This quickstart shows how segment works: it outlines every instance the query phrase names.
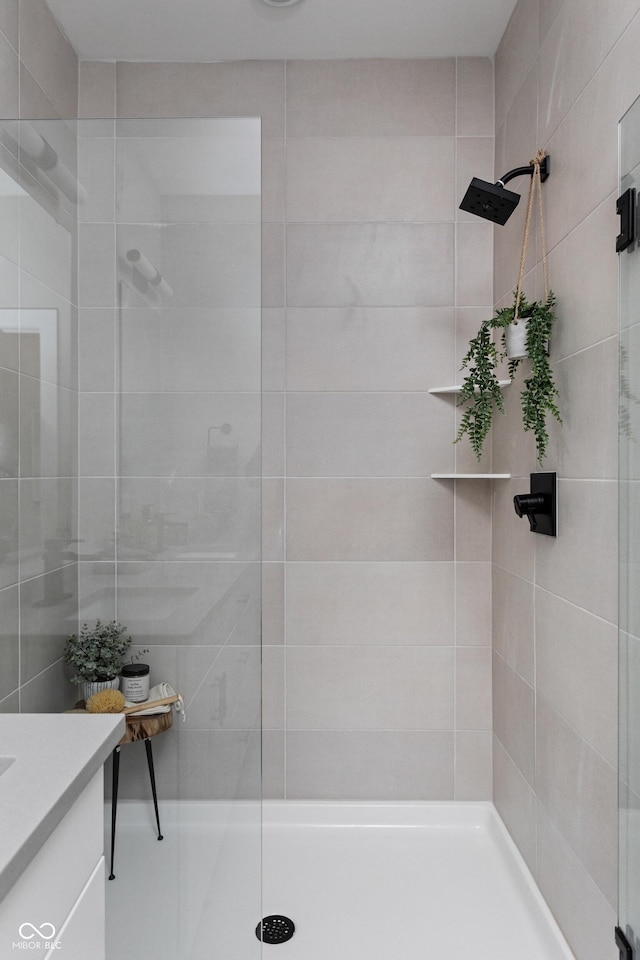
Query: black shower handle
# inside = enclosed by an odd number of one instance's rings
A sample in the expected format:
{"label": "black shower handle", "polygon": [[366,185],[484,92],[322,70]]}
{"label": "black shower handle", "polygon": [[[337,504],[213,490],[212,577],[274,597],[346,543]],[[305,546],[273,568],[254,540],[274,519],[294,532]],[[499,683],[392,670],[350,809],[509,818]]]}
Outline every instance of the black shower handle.
{"label": "black shower handle", "polygon": [[532,531],[537,530],[537,523],[535,514],[550,514],[550,504],[548,495],[541,493],[528,493],[530,494],[515,495],[513,499],[516,514],[521,518],[527,516]]}

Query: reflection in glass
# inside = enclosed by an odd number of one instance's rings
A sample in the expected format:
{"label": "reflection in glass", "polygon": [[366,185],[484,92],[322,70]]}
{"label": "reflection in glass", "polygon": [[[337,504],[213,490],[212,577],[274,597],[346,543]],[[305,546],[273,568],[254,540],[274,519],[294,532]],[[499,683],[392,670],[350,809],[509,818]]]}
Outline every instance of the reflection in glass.
{"label": "reflection in glass", "polygon": [[75,272],[78,204],[82,200],[76,177],[76,133],[74,124],[59,120],[0,121],[0,507],[2,515],[0,538],[0,604],[3,616],[3,672],[6,665],[12,689],[22,689],[11,710],[56,711],[72,705],[73,693],[64,676],[59,662],[66,634],[77,625],[78,594],[77,573],[77,322]]}
{"label": "reflection in glass", "polygon": [[[147,808],[145,780],[128,749],[122,751],[119,797],[135,802],[121,818],[118,876],[109,887],[108,956],[120,960],[171,953],[197,960],[260,956],[260,945],[253,932],[260,917],[261,529],[261,325],[260,123],[254,119],[196,120],[117,120],[114,129],[82,121],[79,179],[88,192],[82,220],[93,247],[84,250],[87,273],[79,279],[92,308],[82,349],[101,349],[100,315],[115,306],[116,351],[104,357],[112,366],[116,420],[114,581],[105,580],[104,563],[83,562],[81,618],[117,616],[134,637],[135,649],[150,648],[151,684],[166,681],[186,696],[187,719],[153,741],[164,840],[156,860],[144,824]],[[138,886],[140,861],[159,879],[150,896],[167,908],[144,919]],[[110,157],[115,156],[112,202],[106,192]],[[93,481],[107,479],[81,459]],[[99,396],[110,378],[98,369]],[[81,422],[81,436],[91,437],[91,421]],[[110,411],[102,400],[82,409]],[[114,238],[114,263],[106,257]],[[110,278],[115,267],[115,305]],[[81,528],[81,540],[95,543]]]}

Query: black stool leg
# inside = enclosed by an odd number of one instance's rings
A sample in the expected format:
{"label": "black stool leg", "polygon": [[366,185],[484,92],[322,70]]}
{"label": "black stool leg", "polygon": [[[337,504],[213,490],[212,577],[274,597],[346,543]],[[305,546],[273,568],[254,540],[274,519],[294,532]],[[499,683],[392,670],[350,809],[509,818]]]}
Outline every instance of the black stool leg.
{"label": "black stool leg", "polygon": [[163,839],[160,828],[159,814],[158,807],[154,768],[151,743],[148,737],[145,741],[145,745],[150,778],[152,790],[154,806],[159,841]]}
{"label": "black stool leg", "polygon": [[113,870],[114,864],[114,854],[116,825],[117,807],[120,754],[120,746],[116,746],[112,755],[112,802],[111,825],[111,871],[108,879],[111,880],[115,878]]}

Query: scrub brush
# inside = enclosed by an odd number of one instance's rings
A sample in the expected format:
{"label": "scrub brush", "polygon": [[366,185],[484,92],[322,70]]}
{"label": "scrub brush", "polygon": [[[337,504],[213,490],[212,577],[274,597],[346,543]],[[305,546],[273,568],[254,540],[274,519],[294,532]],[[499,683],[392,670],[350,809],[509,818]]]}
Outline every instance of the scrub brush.
{"label": "scrub brush", "polygon": [[121,713],[125,705],[125,697],[119,690],[109,689],[105,689],[94,694],[86,701],[86,710],[91,713]]}

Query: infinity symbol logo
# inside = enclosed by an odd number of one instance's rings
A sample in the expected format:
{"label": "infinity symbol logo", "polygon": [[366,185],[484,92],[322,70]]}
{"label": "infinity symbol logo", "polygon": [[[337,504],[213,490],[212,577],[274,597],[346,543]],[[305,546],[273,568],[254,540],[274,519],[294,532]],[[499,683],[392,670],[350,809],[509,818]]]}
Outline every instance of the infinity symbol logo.
{"label": "infinity symbol logo", "polygon": [[[54,939],[56,931],[54,925],[50,923],[45,923],[39,928],[28,922],[24,922],[19,928],[19,934],[22,939],[29,940],[37,935],[44,940],[49,941]],[[32,932],[30,933],[26,932],[29,928]]]}

